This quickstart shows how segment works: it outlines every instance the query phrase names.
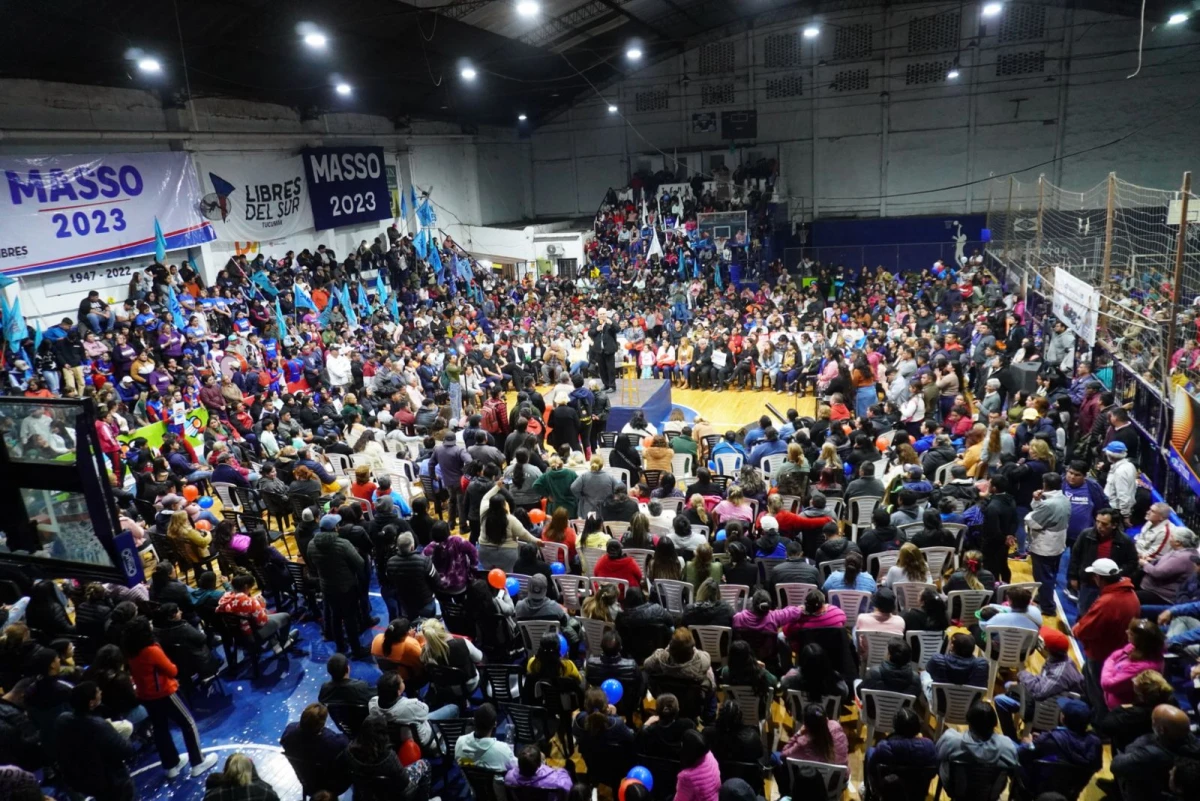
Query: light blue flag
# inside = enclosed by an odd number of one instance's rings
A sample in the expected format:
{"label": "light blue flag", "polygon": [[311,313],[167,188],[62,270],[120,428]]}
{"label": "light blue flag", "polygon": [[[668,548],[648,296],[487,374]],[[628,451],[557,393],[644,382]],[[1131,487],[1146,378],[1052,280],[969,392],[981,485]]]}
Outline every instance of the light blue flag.
{"label": "light blue flag", "polygon": [[164,263],[166,258],[166,241],[157,217],[154,217],[155,252],[156,261],[160,263]]}
{"label": "light blue flag", "polygon": [[446,281],[445,268],[438,247],[432,245],[429,249],[428,263],[440,281]]}
{"label": "light blue flag", "polygon": [[413,242],[414,250],[421,259],[426,260],[429,258],[429,245],[428,240],[430,235],[428,231],[422,230],[415,235]]}
{"label": "light blue flag", "polygon": [[179,301],[174,287],[169,285],[168,288],[168,310],[172,317],[174,326],[182,333],[187,326],[187,318]]}
{"label": "light blue flag", "polygon": [[415,190],[415,185],[410,184],[410,205],[414,212],[416,211],[418,206],[416,188]]}
{"label": "light blue flag", "polygon": [[4,288],[18,282],[14,279],[6,275],[0,274],[0,289]]}
{"label": "light blue flag", "polygon": [[406,221],[408,216],[407,207],[407,199],[405,194],[402,190],[400,193],[400,218]]}
{"label": "light blue flag", "polygon": [[275,311],[279,342],[282,343],[288,336],[285,319],[278,297],[275,297]]}
{"label": "light blue flag", "polygon": [[40,320],[35,321],[34,348],[35,353],[38,351],[43,340],[43,332]]}
{"label": "light blue flag", "polygon": [[357,289],[357,301],[363,315],[366,316],[372,313],[373,309],[369,301],[363,284],[359,282]]}
{"label": "light blue flag", "polygon": [[4,335],[11,348],[15,353],[20,342],[26,338],[28,331],[21,309],[20,297],[17,297],[7,311],[4,322]]}
{"label": "light blue flag", "polygon": [[435,225],[437,221],[436,215],[430,201],[426,198],[417,209],[417,216],[418,220],[423,227],[431,227]]}
{"label": "light blue flag", "polygon": [[309,293],[303,286],[297,283],[293,285],[293,292],[294,302],[297,309],[306,308],[314,311],[318,310]]}
{"label": "light blue flag", "polygon": [[723,282],[721,272],[721,266],[719,261],[714,261],[714,280],[716,288],[719,290],[723,289]]}
{"label": "light blue flag", "polygon": [[251,277],[251,282],[270,298],[275,298],[279,293],[264,270],[256,270]]}
{"label": "light blue flag", "polygon": [[377,302],[381,305],[385,303],[388,297],[388,293],[386,285],[383,281],[382,276],[382,270],[378,270],[375,281],[375,285],[377,296]]}
{"label": "light blue flag", "polygon": [[474,279],[474,272],[469,259],[465,257],[456,257],[455,262],[456,271],[459,277],[468,283]]}
{"label": "light blue flag", "polygon": [[329,297],[325,308],[321,311],[318,322],[321,327],[325,327],[329,325],[334,306],[337,301],[337,292],[329,292]]}
{"label": "light blue flag", "polygon": [[347,322],[352,328],[358,328],[358,320],[353,308],[353,304],[351,302],[347,285],[343,285],[340,290],[339,301],[343,306],[343,312],[346,316]]}
{"label": "light blue flag", "polygon": [[684,251],[681,247],[678,251],[678,257],[677,270],[680,278],[685,278],[685,256]]}
{"label": "light blue flag", "polygon": [[388,306],[389,314],[394,322],[399,322],[400,316],[396,296],[392,295],[388,301]]}

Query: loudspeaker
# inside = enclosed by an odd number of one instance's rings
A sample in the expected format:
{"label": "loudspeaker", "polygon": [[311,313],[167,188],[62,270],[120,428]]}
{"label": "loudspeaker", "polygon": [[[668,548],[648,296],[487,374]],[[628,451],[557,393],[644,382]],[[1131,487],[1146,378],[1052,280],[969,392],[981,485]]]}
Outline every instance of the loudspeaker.
{"label": "loudspeaker", "polygon": [[1031,394],[1037,391],[1036,377],[1041,366],[1041,362],[1023,362],[1010,366],[1013,383],[1016,391],[1021,391]]}

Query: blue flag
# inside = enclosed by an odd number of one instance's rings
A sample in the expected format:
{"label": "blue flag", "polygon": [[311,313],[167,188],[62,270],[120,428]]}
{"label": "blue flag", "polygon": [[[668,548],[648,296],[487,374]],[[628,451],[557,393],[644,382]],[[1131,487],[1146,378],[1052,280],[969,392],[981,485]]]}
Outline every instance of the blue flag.
{"label": "blue flag", "polygon": [[678,257],[677,270],[680,278],[685,278],[685,260],[684,251],[681,247],[678,251]]}
{"label": "blue flag", "polygon": [[254,272],[251,278],[251,282],[270,298],[274,298],[278,295],[278,291],[274,286],[266,272],[260,269]]}
{"label": "blue flag", "polygon": [[407,199],[401,188],[400,197],[400,218],[406,220],[408,215],[407,208]]}
{"label": "blue flag", "polygon": [[417,199],[417,195],[416,191],[415,186],[410,184],[410,205],[414,212],[416,211],[418,206]]}
{"label": "blue flag", "polygon": [[418,220],[423,227],[430,227],[436,224],[437,218],[429,199],[425,199],[417,209],[417,216]]}
{"label": "blue flag", "polygon": [[166,241],[157,217],[154,217],[155,252],[156,260],[160,263],[165,262],[166,256]]}
{"label": "blue flag", "polygon": [[474,279],[474,272],[471,266],[470,261],[467,257],[456,257],[455,262],[455,267],[457,276],[468,283]]}
{"label": "blue flag", "polygon": [[400,318],[396,296],[392,295],[388,301],[388,306],[389,314],[394,322],[398,322]]}
{"label": "blue flag", "polygon": [[372,312],[372,308],[367,296],[366,291],[362,283],[359,283],[357,289],[357,301],[363,315],[366,316]]}
{"label": "blue flag", "polygon": [[6,275],[0,274],[0,289],[4,288],[13,284],[17,283],[16,280]]}
{"label": "blue flag", "polygon": [[35,353],[38,351],[43,340],[43,332],[40,320],[35,321],[34,348]]}
{"label": "blue flag", "polygon": [[20,342],[26,338],[28,331],[21,309],[20,297],[17,297],[7,311],[4,322],[4,335],[11,348],[15,353]]}
{"label": "blue flag", "polygon": [[721,272],[721,265],[719,261],[714,261],[714,280],[716,288],[719,290],[723,289],[723,282]]}
{"label": "blue flag", "polygon": [[422,230],[415,235],[413,242],[414,250],[421,259],[425,260],[429,258],[429,245],[428,240],[430,235],[428,231]]}
{"label": "blue flag", "polygon": [[275,297],[275,311],[279,342],[282,343],[288,336],[285,320],[278,297]]}
{"label": "blue flag", "polygon": [[438,247],[434,246],[429,248],[429,255],[428,260],[430,267],[434,270],[434,274],[438,277],[439,281],[446,281],[445,270]]}
{"label": "blue flag", "polygon": [[382,278],[382,270],[378,270],[375,281],[375,285],[377,296],[377,302],[381,305],[385,303],[388,297],[387,287]]}
{"label": "blue flag", "polygon": [[173,286],[168,286],[168,310],[172,317],[173,323],[177,329],[182,333],[187,326],[187,318],[179,301],[177,295]]}
{"label": "blue flag", "polygon": [[318,310],[309,293],[301,284],[298,283],[293,285],[293,293],[295,305],[297,309],[306,308],[315,312]]}
{"label": "blue flag", "polygon": [[326,306],[318,318],[318,322],[321,327],[325,327],[329,325],[333,308],[337,300],[337,292],[330,292]]}
{"label": "blue flag", "polygon": [[350,300],[349,293],[347,285],[343,285],[340,290],[339,301],[343,306],[343,312],[346,316],[347,322],[352,328],[358,328],[358,320],[353,308],[353,305]]}

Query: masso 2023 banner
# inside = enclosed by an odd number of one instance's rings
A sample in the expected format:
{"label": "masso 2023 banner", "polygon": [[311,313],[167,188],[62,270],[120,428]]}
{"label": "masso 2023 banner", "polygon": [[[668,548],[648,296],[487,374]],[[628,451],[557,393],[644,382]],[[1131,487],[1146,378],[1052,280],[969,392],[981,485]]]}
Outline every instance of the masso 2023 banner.
{"label": "masso 2023 banner", "polygon": [[184,249],[216,238],[211,224],[200,213],[201,194],[192,164],[187,153],[164,152],[8,157],[0,157],[0,273],[15,276],[154,254],[156,239],[156,219],[169,250]]}
{"label": "masso 2023 banner", "polygon": [[361,146],[308,148],[301,153],[311,201],[314,227],[318,230],[369,223],[393,217],[392,200],[382,148]]}

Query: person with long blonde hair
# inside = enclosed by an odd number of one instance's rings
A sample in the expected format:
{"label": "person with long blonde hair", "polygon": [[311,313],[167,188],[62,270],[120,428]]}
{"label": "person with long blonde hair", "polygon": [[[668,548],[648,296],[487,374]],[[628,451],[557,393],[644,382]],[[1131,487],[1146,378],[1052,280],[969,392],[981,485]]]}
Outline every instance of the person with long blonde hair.
{"label": "person with long blonde hair", "polygon": [[745,499],[741,487],[733,484],[729,489],[727,498],[719,503],[713,510],[713,515],[723,522],[730,520],[740,520],[751,525],[754,521],[754,508]]}
{"label": "person with long blonde hair", "polygon": [[819,472],[820,469],[828,467],[838,473],[842,473],[844,469],[842,460],[838,454],[836,446],[831,441],[826,441],[822,446],[817,460],[814,465],[814,469]]}
{"label": "person with long blonde hair", "polygon": [[916,545],[907,541],[900,549],[896,564],[888,570],[884,580],[884,586],[891,587],[898,582],[911,582],[932,583],[928,565],[925,555]]}
{"label": "person with long blonde hair", "polygon": [[170,519],[166,534],[167,538],[194,569],[198,579],[201,569],[200,562],[210,557],[208,547],[211,542],[212,538],[210,533],[196,530],[192,525],[189,515],[186,511],[180,510],[173,513]]}
{"label": "person with long blonde hair", "polygon": [[480,678],[476,667],[484,662],[483,654],[467,639],[453,636],[448,632],[441,621],[435,618],[429,618],[423,622],[420,633],[425,638],[421,653],[421,659],[424,664],[460,668],[467,675],[466,688],[472,693],[477,686]]}
{"label": "person with long blonde hair", "polygon": [[617,586],[612,584],[601,584],[597,590],[583,602],[581,610],[582,617],[586,619],[602,620],[608,622],[614,622],[618,611],[619,611]]}
{"label": "person with long blonde hair", "polygon": [[699,525],[712,526],[712,517],[708,512],[703,496],[697,493],[690,496],[688,500],[688,506],[685,515],[691,525]]}

